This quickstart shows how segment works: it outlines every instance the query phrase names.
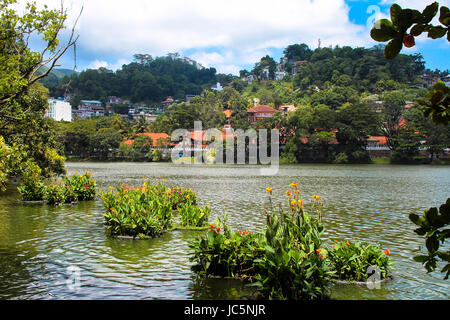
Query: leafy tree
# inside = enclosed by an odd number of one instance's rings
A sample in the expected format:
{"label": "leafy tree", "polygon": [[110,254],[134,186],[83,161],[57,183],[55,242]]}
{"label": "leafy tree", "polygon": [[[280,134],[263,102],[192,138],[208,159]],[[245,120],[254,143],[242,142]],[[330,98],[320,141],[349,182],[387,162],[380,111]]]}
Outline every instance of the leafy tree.
{"label": "leafy tree", "polygon": [[284,53],[285,57],[289,59],[300,60],[309,60],[313,52],[306,44],[302,43],[303,44],[296,44],[290,45],[284,49],[283,53]]}
{"label": "leafy tree", "polygon": [[[49,10],[45,5],[43,9],[38,9],[35,3],[27,3],[21,15],[14,7],[16,0],[2,0],[0,6],[0,135],[8,147],[4,150],[15,150],[14,145],[21,145],[22,155],[8,158],[15,159],[18,163],[9,162],[9,165],[18,168],[22,167],[25,161],[30,164],[34,162],[40,166],[44,175],[48,176],[64,172],[64,157],[60,155],[61,149],[54,134],[52,122],[44,119],[44,114],[48,106],[47,98],[49,93],[38,81],[48,75],[54,67],[59,59],[76,41],[73,28],[66,44],[61,45],[59,38],[61,32],[65,27],[67,13],[63,7],[59,10]],[[43,44],[41,51],[33,51],[28,45],[30,38],[41,39]],[[11,170],[5,168],[6,175],[10,174]],[[15,174],[20,174],[20,170],[16,170]],[[11,153],[17,154],[16,150]]]}
{"label": "leafy tree", "polygon": [[102,158],[107,158],[110,153],[114,153],[118,148],[122,140],[122,136],[116,129],[112,128],[101,128],[93,134],[90,140],[90,150],[91,154],[94,154]]}

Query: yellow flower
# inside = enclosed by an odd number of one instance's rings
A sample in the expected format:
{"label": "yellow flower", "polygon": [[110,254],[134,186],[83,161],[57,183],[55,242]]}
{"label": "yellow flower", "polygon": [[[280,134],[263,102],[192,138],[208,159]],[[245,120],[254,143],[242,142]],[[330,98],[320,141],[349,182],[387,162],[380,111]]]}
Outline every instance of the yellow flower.
{"label": "yellow flower", "polygon": [[167,195],[170,195],[171,194],[171,190],[169,189],[167,189],[166,192]]}
{"label": "yellow flower", "polygon": [[130,205],[133,201],[133,199],[129,199],[129,200]]}
{"label": "yellow flower", "polygon": [[292,200],[291,203],[292,206],[294,206],[298,203],[297,202],[296,200]]}
{"label": "yellow flower", "polygon": [[292,183],[294,182],[290,183],[290,186],[296,189],[297,189],[298,185],[297,183]]}
{"label": "yellow flower", "polygon": [[77,172],[76,169],[74,173],[76,176]]}
{"label": "yellow flower", "polygon": [[163,182],[165,182],[165,179],[162,179]]}
{"label": "yellow flower", "polygon": [[142,175],[142,179],[145,179],[147,177],[143,176]]}
{"label": "yellow flower", "polygon": [[272,194],[272,188],[268,187],[267,186],[266,191],[271,194]]}

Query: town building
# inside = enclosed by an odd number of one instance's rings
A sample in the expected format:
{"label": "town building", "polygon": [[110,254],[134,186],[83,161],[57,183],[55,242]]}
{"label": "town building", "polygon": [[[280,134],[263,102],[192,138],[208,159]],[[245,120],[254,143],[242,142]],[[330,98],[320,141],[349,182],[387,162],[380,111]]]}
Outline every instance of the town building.
{"label": "town building", "polygon": [[249,122],[253,124],[254,123],[261,119],[272,117],[276,111],[275,109],[267,105],[257,105],[247,111],[248,119]]}
{"label": "town building", "polygon": [[164,101],[160,102],[159,107],[164,109],[166,107],[172,104],[174,101],[173,97],[169,96]]}
{"label": "town building", "polygon": [[49,107],[45,113],[45,117],[55,119],[53,120],[60,121],[68,121],[68,122],[72,121],[72,108],[69,102],[64,101],[64,99],[60,98],[62,99],[48,99]]}
{"label": "town building", "polygon": [[218,91],[222,91],[223,89],[223,88],[219,82],[218,82],[210,88],[213,90]]}
{"label": "town building", "polygon": [[280,106],[279,109],[282,113],[283,115],[287,115],[289,111],[290,112],[295,112],[297,108],[296,109],[295,105],[282,105],[284,106]]}

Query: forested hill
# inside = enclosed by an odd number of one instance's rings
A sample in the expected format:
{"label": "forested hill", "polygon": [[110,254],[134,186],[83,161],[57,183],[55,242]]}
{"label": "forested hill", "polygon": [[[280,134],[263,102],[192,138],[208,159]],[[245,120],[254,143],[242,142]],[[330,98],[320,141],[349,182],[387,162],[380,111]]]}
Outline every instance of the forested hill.
{"label": "forested hill", "polygon": [[330,84],[345,86],[351,86],[360,91],[371,91],[375,90],[375,84],[381,80],[393,80],[405,84],[413,85],[421,82],[419,76],[423,74],[425,70],[425,62],[420,54],[409,55],[401,54],[394,59],[389,60],[384,58],[384,46],[376,46],[368,49],[345,47],[325,48],[317,49],[311,53],[307,63],[303,64],[299,69],[294,81],[296,85],[304,89],[311,85],[315,85],[321,88]]}
{"label": "forested hill", "polygon": [[[123,65],[121,69],[114,72],[105,68],[89,69],[73,75],[70,84],[69,91],[82,99],[92,99],[105,101],[108,96],[116,96],[136,102],[156,103],[163,100],[168,96],[172,96],[177,99],[184,99],[187,94],[200,94],[205,86],[210,86],[216,83],[216,68],[204,68],[193,60],[175,55],[170,55],[153,59],[150,55],[135,55],[135,61],[129,64]],[[69,81],[69,77],[65,77],[58,85],[49,87],[53,96],[62,96],[66,89],[66,85]]]}
{"label": "forested hill", "polygon": [[[69,92],[76,95],[78,99],[92,99],[105,101],[107,96],[115,96],[128,99],[132,102],[157,103],[163,100],[168,96],[183,100],[187,94],[200,94],[202,90],[218,82],[225,86],[234,77],[216,74],[216,68],[204,68],[191,59],[173,54],[153,59],[149,54],[136,54],[134,62],[123,66],[115,72],[104,68],[94,70],[90,69],[74,75],[70,83]],[[295,44],[287,47],[284,51],[285,56],[293,61],[302,60],[306,62],[297,67],[296,75],[289,74],[284,80],[292,83],[295,89],[308,90],[312,85],[323,89],[331,86],[350,87],[360,92],[368,91],[375,92],[378,84],[388,80],[410,86],[423,84],[420,77],[425,72],[425,62],[420,54],[407,55],[402,53],[394,59],[389,60],[384,58],[384,46],[380,45],[372,48],[330,47],[320,48],[313,50],[304,44]],[[268,67],[271,71],[283,69],[287,70],[288,65],[276,62],[273,58],[267,56],[255,63],[255,67],[252,71],[241,70],[241,74],[248,74],[252,73],[259,76],[258,71]],[[49,87],[53,96],[63,96],[70,78],[66,77],[57,84],[51,82]]]}

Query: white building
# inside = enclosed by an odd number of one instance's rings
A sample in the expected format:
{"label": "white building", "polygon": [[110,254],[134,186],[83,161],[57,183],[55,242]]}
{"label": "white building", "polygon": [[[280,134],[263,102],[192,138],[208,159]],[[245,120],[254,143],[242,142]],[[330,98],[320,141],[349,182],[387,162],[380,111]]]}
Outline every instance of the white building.
{"label": "white building", "polygon": [[56,120],[57,121],[66,121],[70,122],[72,119],[72,108],[70,104],[62,99],[50,99],[48,100],[49,104],[49,107],[45,114],[45,117],[51,118]]}
{"label": "white building", "polygon": [[278,71],[280,72],[275,72],[275,80],[279,81],[284,79],[283,78],[287,75],[287,73],[283,71]]}
{"label": "white building", "polygon": [[219,82],[217,82],[216,85],[212,86],[211,88],[212,90],[221,91],[223,90],[223,88]]}

